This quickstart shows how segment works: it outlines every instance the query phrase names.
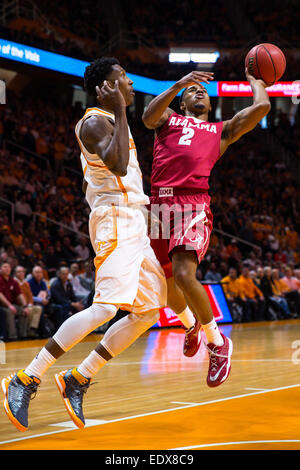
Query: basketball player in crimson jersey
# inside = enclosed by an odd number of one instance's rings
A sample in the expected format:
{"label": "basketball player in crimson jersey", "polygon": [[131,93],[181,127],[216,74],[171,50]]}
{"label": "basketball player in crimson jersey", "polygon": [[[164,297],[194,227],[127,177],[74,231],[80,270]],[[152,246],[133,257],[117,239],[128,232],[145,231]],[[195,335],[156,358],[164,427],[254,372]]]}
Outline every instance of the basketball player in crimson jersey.
{"label": "basketball player in crimson jersey", "polygon": [[[252,130],[270,110],[270,102],[266,89],[266,84],[250,75],[246,69],[245,73],[253,91],[253,104],[238,113],[230,120],[212,123],[208,122],[208,116],[211,109],[210,99],[205,88],[200,82],[208,83],[214,76],[209,73],[203,79],[203,72],[195,71],[185,76],[164,92],[152,100],[143,115],[143,121],[146,127],[155,131],[154,153],[151,183],[151,213],[160,217],[162,224],[162,233],[159,239],[152,239],[152,245],[168,279],[168,304],[177,314],[185,310],[188,306],[195,316],[195,322],[186,335],[189,348],[189,355],[194,355],[200,347],[200,326],[204,331],[208,342],[207,347],[210,359],[207,380],[208,386],[214,387],[223,383],[229,375],[231,366],[232,342],[220,332],[213,315],[209,299],[204,288],[196,279],[196,270],[208,248],[213,218],[210,208],[210,197],[208,193],[210,173],[218,159],[222,156],[228,147],[246,133]],[[168,106],[183,88],[180,106],[183,116],[174,112]]]}

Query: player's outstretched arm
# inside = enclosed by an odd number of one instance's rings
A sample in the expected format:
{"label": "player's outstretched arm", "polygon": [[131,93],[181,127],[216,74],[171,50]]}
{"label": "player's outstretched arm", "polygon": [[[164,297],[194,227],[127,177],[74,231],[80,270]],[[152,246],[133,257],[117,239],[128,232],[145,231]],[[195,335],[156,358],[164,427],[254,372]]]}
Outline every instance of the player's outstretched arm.
{"label": "player's outstretched arm", "polygon": [[213,77],[213,73],[207,72],[193,71],[178,81],[168,89],[153,99],[144,112],[142,118],[145,126],[150,129],[157,129],[163,125],[174,111],[168,107],[169,105],[181,90],[193,84],[200,84],[200,82],[208,83]]}
{"label": "player's outstretched arm", "polygon": [[267,86],[262,80],[258,80],[248,73],[246,68],[246,76],[251,86],[253,94],[253,104],[237,113],[232,119],[224,122],[221,141],[221,154],[223,154],[229,145],[237,141],[240,137],[254,129],[261,120],[270,110],[271,106],[268,94],[265,89]]}
{"label": "player's outstretched arm", "polygon": [[115,122],[113,126],[106,118],[99,115],[93,115],[86,119],[82,127],[81,134],[81,139],[87,149],[90,153],[94,153],[98,155],[110,171],[117,176],[125,176],[127,173],[127,168],[129,160],[129,140],[128,125],[126,113],[126,104],[122,94],[119,89],[118,81],[115,82],[115,87],[113,88],[105,81],[102,88],[96,87],[98,101],[106,109],[110,109],[114,112],[115,118]]}

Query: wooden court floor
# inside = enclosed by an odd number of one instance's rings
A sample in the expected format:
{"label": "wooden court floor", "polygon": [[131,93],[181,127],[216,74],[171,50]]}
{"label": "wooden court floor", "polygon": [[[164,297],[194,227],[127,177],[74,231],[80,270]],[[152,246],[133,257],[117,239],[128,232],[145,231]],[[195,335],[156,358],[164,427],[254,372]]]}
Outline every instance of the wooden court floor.
{"label": "wooden court floor", "polygon": [[[84,399],[86,426],[83,430],[77,429],[70,420],[56,387],[53,377],[56,372],[77,365],[95,346],[101,336],[91,335],[58,360],[44,376],[36,398],[30,402],[29,429],[25,434],[17,430],[6,417],[2,405],[0,412],[0,450],[7,450],[89,450],[93,449],[118,450],[131,449],[158,450],[182,449],[231,450],[300,450],[300,320],[221,326],[222,331],[233,340],[232,370],[229,379],[221,386],[214,389],[207,388],[206,379],[208,359],[204,344],[194,358],[185,358],[182,353],[184,334],[182,329],[151,330],[140,338],[127,350],[107,364],[95,378]],[[9,343],[1,353],[0,378],[25,367],[44,344],[45,340]]]}

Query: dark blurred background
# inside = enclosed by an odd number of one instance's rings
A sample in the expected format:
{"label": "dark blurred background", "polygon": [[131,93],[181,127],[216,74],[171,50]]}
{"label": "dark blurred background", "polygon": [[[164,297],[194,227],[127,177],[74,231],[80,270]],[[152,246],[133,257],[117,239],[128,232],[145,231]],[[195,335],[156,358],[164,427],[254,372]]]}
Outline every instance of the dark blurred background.
{"label": "dark blurred background", "polygon": [[[88,61],[104,55],[117,56],[127,72],[162,80],[176,80],[196,68],[214,71],[215,80],[245,81],[244,60],[247,53],[254,45],[264,42],[274,43],[283,50],[288,64],[282,81],[300,80],[300,14],[299,1],[293,0],[266,2],[251,1],[165,0],[113,2],[78,0],[75,6],[69,1],[32,1],[2,1],[0,8],[0,38]],[[88,306],[93,294],[93,254],[88,237],[88,222],[89,210],[81,190],[82,180],[78,146],[74,134],[75,125],[87,106],[96,104],[82,90],[82,79],[40,69],[9,60],[0,59],[0,78],[6,82],[6,105],[0,106],[0,261],[9,263],[14,277],[17,265],[24,266],[27,280],[31,279],[34,266],[41,265],[50,300],[44,315],[51,320],[51,284],[61,266],[68,266],[74,295]],[[288,97],[271,97],[272,110],[264,121],[230,148],[216,166],[210,180],[214,226],[209,250],[197,273],[200,281],[225,279],[231,267],[236,268],[238,277],[246,265],[255,284],[262,287],[260,269],[268,266],[279,271],[279,279],[285,279],[286,289],[279,294],[284,297],[290,292],[299,292],[289,302],[290,315],[299,316],[300,274],[300,206],[299,202],[300,120],[299,105]],[[153,134],[142,125],[141,115],[152,95],[137,92],[134,103],[128,111],[128,119],[136,143],[146,194],[150,194]],[[251,98],[235,97],[213,97],[210,121],[227,119],[251,102]],[[219,58],[213,64],[169,63],[169,52],[192,51],[218,51]],[[48,332],[40,328],[36,334],[48,336]],[[284,315],[275,309],[274,315],[280,318]]]}

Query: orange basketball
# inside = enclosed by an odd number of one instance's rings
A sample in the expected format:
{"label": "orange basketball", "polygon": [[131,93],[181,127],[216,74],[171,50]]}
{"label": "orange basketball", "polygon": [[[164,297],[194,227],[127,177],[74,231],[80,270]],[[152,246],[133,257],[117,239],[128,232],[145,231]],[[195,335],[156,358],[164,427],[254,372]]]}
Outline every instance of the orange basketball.
{"label": "orange basketball", "polygon": [[280,48],[272,44],[267,43],[263,43],[253,47],[248,53],[245,60],[245,65],[248,69],[249,73],[258,79],[261,79],[269,86],[273,84],[281,78],[285,71],[286,65],[286,60],[284,55]]}

